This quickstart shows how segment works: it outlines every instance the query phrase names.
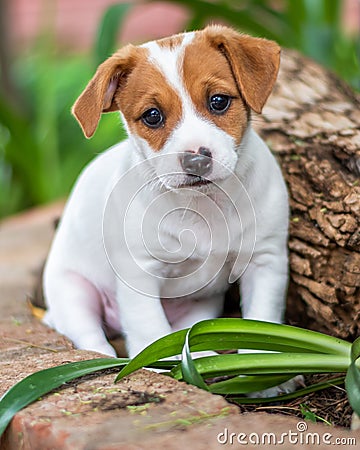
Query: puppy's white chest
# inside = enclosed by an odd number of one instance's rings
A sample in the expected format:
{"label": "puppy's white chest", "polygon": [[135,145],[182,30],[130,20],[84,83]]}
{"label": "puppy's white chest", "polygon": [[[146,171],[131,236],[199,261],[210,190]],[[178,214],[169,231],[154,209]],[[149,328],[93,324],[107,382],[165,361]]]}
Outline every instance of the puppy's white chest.
{"label": "puppy's white chest", "polygon": [[161,246],[160,252],[165,250],[168,254],[169,258],[175,260],[182,261],[194,259],[202,259],[228,253],[236,234],[235,228],[232,223],[233,219],[229,209],[225,212],[209,198],[207,197],[198,201],[195,200],[187,205],[186,208],[178,208],[174,206],[160,219],[159,234],[159,238]]}
{"label": "puppy's white chest", "polygon": [[195,295],[202,297],[209,286],[215,286],[220,291],[224,290],[227,285],[232,264],[229,260],[229,249],[233,246],[232,241],[233,237],[228,225],[222,219],[223,213],[216,214],[212,209],[206,211],[206,207],[193,206],[183,211],[175,209],[164,218],[159,229],[159,239],[153,249],[153,256],[162,263],[160,268],[162,279],[162,298],[170,298]]}

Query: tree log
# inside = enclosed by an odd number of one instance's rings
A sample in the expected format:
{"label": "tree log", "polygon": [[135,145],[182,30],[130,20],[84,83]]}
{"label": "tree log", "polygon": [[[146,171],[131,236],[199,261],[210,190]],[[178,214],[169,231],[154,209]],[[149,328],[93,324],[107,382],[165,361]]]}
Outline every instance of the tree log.
{"label": "tree log", "polygon": [[290,201],[290,231],[289,244],[290,280],[287,307],[287,322],[296,325],[320,331],[346,339],[355,339],[360,333],[360,97],[334,75],[312,61],[292,51],[283,51],[280,71],[277,83],[262,116],[254,118],[254,127],[267,143],[278,159],[288,186]]}

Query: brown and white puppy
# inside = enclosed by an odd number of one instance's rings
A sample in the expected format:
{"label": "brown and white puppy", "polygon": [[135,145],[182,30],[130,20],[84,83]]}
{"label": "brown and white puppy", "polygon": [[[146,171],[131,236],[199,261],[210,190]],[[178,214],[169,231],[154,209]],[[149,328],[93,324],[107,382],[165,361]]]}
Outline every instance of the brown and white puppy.
{"label": "brown and white puppy", "polygon": [[106,337],[120,333],[125,335],[130,358],[150,343],[174,330],[190,326],[200,320],[217,317],[221,311],[224,293],[229,282],[240,279],[243,317],[275,322],[282,320],[287,279],[287,250],[288,202],[286,189],[279,167],[266,145],[250,127],[251,110],[260,113],[272,89],[278,71],[280,50],[277,43],[240,34],[227,27],[210,26],[201,31],[185,33],[137,46],[128,45],[117,52],[101,65],[75,104],[73,112],[87,137],[94,135],[102,112],[120,111],[129,138],[100,155],[83,171],[70,197],[51,249],[44,274],[44,290],[48,309],[45,322],[73,340],[77,347],[116,356]]}

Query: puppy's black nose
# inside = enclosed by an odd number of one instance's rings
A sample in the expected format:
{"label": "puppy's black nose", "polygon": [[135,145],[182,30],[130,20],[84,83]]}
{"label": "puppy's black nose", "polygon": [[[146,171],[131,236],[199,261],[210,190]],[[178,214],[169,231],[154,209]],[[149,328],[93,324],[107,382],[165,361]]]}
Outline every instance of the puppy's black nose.
{"label": "puppy's black nose", "polygon": [[179,156],[180,162],[184,172],[188,174],[202,177],[210,173],[212,169],[212,154],[210,150],[204,147],[200,147],[197,152],[190,150],[186,151]]}

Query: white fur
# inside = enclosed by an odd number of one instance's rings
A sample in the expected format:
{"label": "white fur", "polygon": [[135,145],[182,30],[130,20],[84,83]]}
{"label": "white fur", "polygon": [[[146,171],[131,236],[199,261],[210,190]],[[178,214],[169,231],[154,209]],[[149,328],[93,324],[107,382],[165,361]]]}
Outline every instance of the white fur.
{"label": "white fur", "polygon": [[[287,282],[287,248],[288,204],[286,188],[278,165],[266,145],[249,126],[240,145],[236,147],[234,139],[223,130],[198,115],[175,69],[183,48],[191,38],[191,33],[178,51],[164,50],[155,43],[147,44],[150,56],[179,94],[183,104],[183,117],[160,152],[156,155],[146,140],[134,135],[97,157],[81,174],[68,201],[47,261],[44,277],[44,288],[48,309],[45,322],[70,338],[77,347],[116,356],[106,337],[122,332],[125,336],[130,357],[134,356],[150,343],[174,330],[190,326],[200,320],[216,317],[221,312],[224,292],[229,282],[240,277],[243,317],[281,323]],[[214,184],[193,188],[178,188],[185,179],[177,156],[188,148],[208,147],[213,154],[214,166],[208,177]]]}

